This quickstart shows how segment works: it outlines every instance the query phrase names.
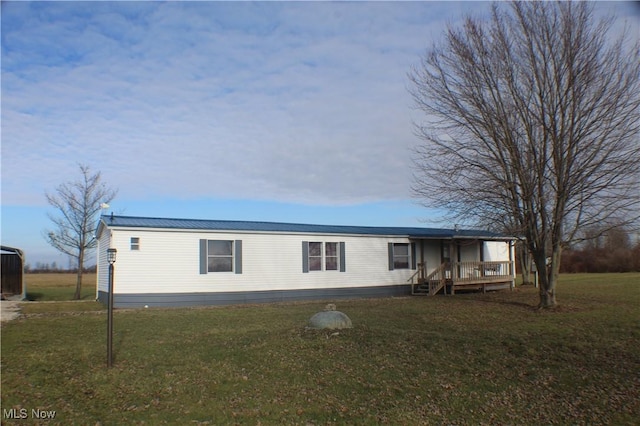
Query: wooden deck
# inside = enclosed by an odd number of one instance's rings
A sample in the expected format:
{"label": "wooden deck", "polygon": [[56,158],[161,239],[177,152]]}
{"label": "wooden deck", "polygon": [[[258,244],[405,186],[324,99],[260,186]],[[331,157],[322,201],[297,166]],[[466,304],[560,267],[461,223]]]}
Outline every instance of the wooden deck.
{"label": "wooden deck", "polygon": [[511,289],[514,284],[513,263],[509,261],[501,261],[499,262],[458,262],[444,263],[427,275],[423,264],[419,264],[416,272],[410,279],[411,286],[413,295],[434,295],[439,293],[450,294],[463,290],[480,290],[484,292],[488,290]]}

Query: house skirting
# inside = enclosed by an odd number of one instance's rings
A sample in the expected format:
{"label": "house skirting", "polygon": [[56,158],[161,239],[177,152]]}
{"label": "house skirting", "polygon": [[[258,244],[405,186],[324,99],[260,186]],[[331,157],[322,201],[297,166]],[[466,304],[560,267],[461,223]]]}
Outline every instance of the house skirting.
{"label": "house skirting", "polygon": [[[237,292],[185,293],[162,293],[114,294],[114,308],[167,307],[176,307],[265,303],[313,300],[389,297],[396,296],[407,296],[411,294],[411,285],[391,285],[389,286],[379,286],[344,288],[305,289]],[[107,305],[109,295],[105,292],[99,290],[98,301]]]}

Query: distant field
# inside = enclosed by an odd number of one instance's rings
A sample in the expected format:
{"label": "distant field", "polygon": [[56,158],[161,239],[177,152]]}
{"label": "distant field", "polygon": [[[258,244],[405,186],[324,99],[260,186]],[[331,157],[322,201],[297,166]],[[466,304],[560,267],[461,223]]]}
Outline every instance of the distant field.
{"label": "distant field", "polygon": [[[25,279],[27,291],[27,299],[35,301],[51,301],[72,300],[75,291],[76,281],[76,275],[67,273],[47,273],[43,274],[26,274]],[[85,273],[83,277],[81,296],[83,300],[95,300],[96,296],[96,273]]]}
{"label": "distant field", "polygon": [[[11,409],[55,411],[54,424],[221,424],[282,425],[389,424],[393,425],[566,424],[640,425],[640,274],[563,275],[558,290],[559,309],[548,311],[537,311],[537,289],[530,287],[486,294],[331,301],[351,318],[355,327],[335,333],[305,329],[308,319],[327,302],[311,302],[198,308],[115,310],[114,368],[106,369],[106,313],[102,312],[80,313],[46,309],[2,326],[2,424],[12,424],[5,414]],[[25,303],[29,306],[73,306],[91,302]]]}

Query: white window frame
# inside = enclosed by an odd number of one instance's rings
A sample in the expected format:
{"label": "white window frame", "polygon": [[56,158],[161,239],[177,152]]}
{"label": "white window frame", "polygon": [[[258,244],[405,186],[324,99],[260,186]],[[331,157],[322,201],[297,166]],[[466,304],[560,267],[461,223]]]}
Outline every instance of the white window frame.
{"label": "white window frame", "polygon": [[[324,243],[316,241],[310,241],[309,244],[308,260],[309,268],[309,272],[318,272],[324,270]],[[317,244],[319,245],[319,255],[312,255],[312,246]],[[319,259],[319,269],[312,268],[313,262],[312,264],[312,259]]]}
{"label": "white window frame", "polygon": [[[235,272],[235,240],[207,240],[207,273],[231,273]],[[230,255],[222,254],[211,254],[209,248],[209,242],[218,242],[231,243]],[[231,263],[231,268],[228,270],[212,270],[211,267],[210,260],[213,259],[230,259]]]}
{"label": "white window frame", "polygon": [[[324,252],[325,258],[323,263],[326,271],[340,271],[340,242],[325,242]],[[328,245],[330,244],[335,245],[335,255],[329,256],[327,253]],[[335,258],[335,268],[330,269],[327,267],[329,258]]]}
{"label": "white window frame", "polygon": [[[393,243],[393,269],[398,270],[411,269],[412,264],[411,253],[411,243]],[[396,247],[405,245],[407,249],[407,255],[401,254],[396,254]],[[397,259],[405,259],[406,258],[407,262],[407,266],[402,266],[400,267],[396,265]]]}
{"label": "white window frame", "polygon": [[[321,272],[334,271],[338,272],[341,271],[341,266],[340,262],[341,256],[340,249],[341,247],[339,242],[330,241],[326,242],[316,241],[309,241],[308,244],[309,246],[307,258],[308,264],[308,272]],[[335,256],[327,256],[327,252],[326,252],[328,244],[335,244],[336,250]],[[312,255],[312,244],[320,244],[320,255]],[[329,269],[327,267],[327,258],[335,258],[335,268]],[[316,269],[312,268],[313,263],[311,259],[315,259],[317,264],[319,258],[319,264],[320,268]]]}

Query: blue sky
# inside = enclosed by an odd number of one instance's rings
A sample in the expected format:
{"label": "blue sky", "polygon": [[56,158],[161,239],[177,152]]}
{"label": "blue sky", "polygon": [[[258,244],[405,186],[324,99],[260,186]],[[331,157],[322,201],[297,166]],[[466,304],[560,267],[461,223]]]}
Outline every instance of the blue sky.
{"label": "blue sky", "polygon": [[[411,148],[418,143],[411,124],[420,119],[407,92],[407,71],[440,36],[448,23],[456,25],[465,13],[486,14],[490,6],[484,2],[187,2],[2,2],[2,53],[1,244],[25,249],[30,264],[55,261],[66,266],[67,259],[48,246],[40,234],[50,225],[44,192],[78,177],[78,162],[101,171],[106,184],[120,190],[109,211],[127,215],[399,226],[444,226],[439,213],[417,205],[411,198]],[[613,12],[637,26],[638,17],[630,4],[606,3],[597,10]]]}

